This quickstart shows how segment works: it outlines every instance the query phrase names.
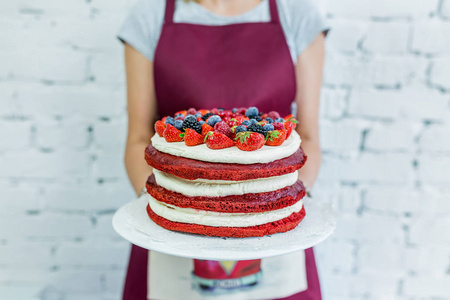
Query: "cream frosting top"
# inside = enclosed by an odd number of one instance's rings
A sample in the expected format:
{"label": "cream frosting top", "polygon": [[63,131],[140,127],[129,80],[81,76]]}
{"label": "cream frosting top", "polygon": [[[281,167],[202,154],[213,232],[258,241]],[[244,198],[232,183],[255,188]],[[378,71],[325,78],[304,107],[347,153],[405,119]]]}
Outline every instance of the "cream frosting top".
{"label": "cream frosting top", "polygon": [[280,146],[266,146],[254,151],[244,151],[240,150],[236,147],[232,147],[223,149],[216,150],[210,149],[204,144],[196,146],[186,146],[184,142],[174,142],[170,143],[166,142],[164,138],[155,133],[151,140],[153,145],[158,151],[176,156],[197,160],[209,162],[222,163],[253,164],[256,163],[267,163],[287,157],[295,153],[301,145],[301,139],[297,132],[293,131],[289,138]]}

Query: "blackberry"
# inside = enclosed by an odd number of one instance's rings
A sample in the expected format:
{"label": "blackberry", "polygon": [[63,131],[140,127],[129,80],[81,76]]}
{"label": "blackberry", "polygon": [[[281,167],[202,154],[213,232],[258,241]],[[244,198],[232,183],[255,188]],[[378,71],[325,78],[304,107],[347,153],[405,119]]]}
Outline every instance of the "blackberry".
{"label": "blackberry", "polygon": [[264,135],[265,138],[267,134],[267,130],[266,132],[261,125],[255,124],[251,124],[251,125],[247,127],[247,131],[256,132],[261,134]]}
{"label": "blackberry", "polygon": [[197,121],[193,115],[194,118],[188,118],[187,116],[183,122],[182,126],[185,131],[188,128],[195,130],[197,133],[201,134],[202,130],[202,126],[201,126],[200,122]]}
{"label": "blackberry", "polygon": [[202,116],[202,118],[206,123],[206,120],[211,116],[215,114],[212,113],[206,113],[206,114]]}

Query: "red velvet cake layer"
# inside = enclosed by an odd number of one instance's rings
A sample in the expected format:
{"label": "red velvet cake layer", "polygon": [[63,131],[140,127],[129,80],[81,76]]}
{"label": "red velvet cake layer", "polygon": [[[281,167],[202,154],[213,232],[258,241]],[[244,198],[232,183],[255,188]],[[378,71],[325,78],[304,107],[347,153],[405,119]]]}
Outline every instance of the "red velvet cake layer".
{"label": "red velvet cake layer", "polygon": [[293,205],[305,196],[305,189],[301,181],[297,181],[294,185],[271,192],[217,197],[188,196],[165,189],[157,184],[154,175],[151,175],[147,181],[146,187],[149,194],[154,198],[159,201],[179,207],[221,212],[230,213],[250,213],[274,210]]}
{"label": "red velvet cake layer", "polygon": [[301,147],[293,154],[288,157],[268,163],[261,163],[244,165],[240,164],[216,163],[201,161],[175,156],[165,153],[159,151],[151,145],[146,148],[145,155],[145,159],[149,165],[161,171],[175,175],[175,176],[191,180],[199,179],[200,178],[214,180],[227,180],[238,181],[264,178],[283,175],[294,172],[302,167],[306,161],[307,156],[303,152]]}
{"label": "red velvet cake layer", "polygon": [[239,238],[263,236],[282,232],[286,232],[295,228],[305,216],[304,206],[298,213],[293,213],[289,216],[281,220],[256,226],[244,227],[217,227],[194,224],[183,223],[177,222],[173,222],[157,215],[152,211],[149,205],[147,205],[147,212],[150,218],[157,224],[166,229],[171,230],[211,236],[228,237],[234,237]]}

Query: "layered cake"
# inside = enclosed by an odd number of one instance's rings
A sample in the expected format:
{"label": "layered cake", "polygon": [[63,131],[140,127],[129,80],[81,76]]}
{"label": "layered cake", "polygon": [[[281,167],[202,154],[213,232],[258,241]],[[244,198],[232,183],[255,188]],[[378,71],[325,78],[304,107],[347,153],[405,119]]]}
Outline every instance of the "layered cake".
{"label": "layered cake", "polygon": [[146,148],[145,157],[148,164],[154,168],[153,173],[148,179],[146,187],[150,196],[147,211],[150,218],[157,224],[170,230],[221,237],[246,237],[261,236],[288,231],[295,228],[306,215],[302,199],[305,195],[305,188],[298,178],[298,171],[307,159],[300,146],[301,140],[295,129],[296,120],[290,115],[283,118],[276,112],[262,113],[256,107],[234,109],[230,111],[217,109],[203,110],[189,109],[164,118],[155,123],[156,134],[152,137],[151,144]]}

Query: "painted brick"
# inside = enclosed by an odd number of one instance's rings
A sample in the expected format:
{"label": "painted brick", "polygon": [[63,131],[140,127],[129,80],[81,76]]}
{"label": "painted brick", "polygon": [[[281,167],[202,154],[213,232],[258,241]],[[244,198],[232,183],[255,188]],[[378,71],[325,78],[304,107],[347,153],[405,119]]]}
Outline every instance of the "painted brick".
{"label": "painted brick", "polygon": [[413,277],[405,279],[403,285],[403,291],[405,295],[417,297],[442,297],[447,300],[450,292],[450,278],[434,277],[430,277],[420,276],[418,277]]}
{"label": "painted brick", "polygon": [[31,122],[9,121],[0,121],[0,151],[9,150],[23,150],[29,147],[31,143]]}
{"label": "painted brick", "polygon": [[419,245],[415,247],[410,247],[405,249],[405,268],[410,272],[414,274],[418,274],[430,276],[440,277],[444,277],[448,270],[448,266],[450,263],[450,247],[446,246],[430,246],[426,245]]}
{"label": "painted brick", "polygon": [[329,23],[332,29],[327,37],[327,49],[331,49],[333,51],[346,53],[350,54],[354,54],[358,51],[358,47],[364,35],[367,28],[367,24],[359,21],[353,21],[338,19],[331,19]]}
{"label": "painted brick", "polygon": [[450,58],[438,58],[440,59],[435,59],[432,66],[430,74],[430,79],[431,83],[445,89],[449,90],[450,88]]}
{"label": "painted brick", "polygon": [[86,148],[88,144],[89,135],[88,131],[89,125],[84,119],[78,116],[63,121],[59,120],[44,118],[39,121],[36,127],[36,143],[38,147],[49,149],[68,148],[73,150]]}
{"label": "painted brick", "polygon": [[346,112],[347,105],[348,91],[341,89],[331,89],[323,88],[321,92],[320,111],[322,117],[330,119],[335,119],[342,118]]}
{"label": "painted brick", "polygon": [[325,268],[334,274],[350,274],[355,267],[356,263],[354,253],[356,252],[355,245],[351,243],[343,241],[332,240],[330,239],[321,244],[315,248],[318,265],[325,266],[327,267]]}
{"label": "painted brick", "polygon": [[437,126],[430,126],[425,129],[420,138],[420,148],[424,151],[434,153],[446,153],[450,152],[450,139],[447,137],[450,137],[450,128]]}
{"label": "painted brick", "polygon": [[89,172],[89,156],[85,153],[67,151],[55,153],[49,152],[26,151],[26,152],[7,153],[2,157],[0,157],[0,177],[35,178],[63,178],[69,176],[75,178],[85,177]]}
{"label": "painted brick", "polygon": [[414,139],[418,134],[421,127],[419,124],[407,122],[398,122],[396,123],[386,123],[376,124],[368,130],[364,146],[367,149],[381,151],[405,151],[414,153],[416,149]]}
{"label": "painted brick", "polygon": [[444,186],[448,186],[448,180],[450,177],[450,157],[442,155],[427,155],[419,158],[419,177],[424,183],[435,184],[439,184]]}
{"label": "painted brick", "polygon": [[441,5],[441,15],[445,17],[446,18],[450,18],[450,1],[448,0],[444,0]]}
{"label": "painted brick", "polygon": [[26,185],[0,185],[0,216],[5,215],[13,215],[26,213],[28,211],[37,211],[42,208],[38,200],[39,188],[33,187]]}
{"label": "painted brick", "polygon": [[43,116],[50,115],[56,115],[65,117],[74,115],[110,117],[121,115],[125,113],[125,93],[123,89],[119,87],[107,87],[85,86],[81,87],[71,86],[52,86],[31,84],[17,91],[18,95],[17,100],[19,106],[18,113],[25,115],[33,115],[38,114]]}
{"label": "painted brick", "polygon": [[359,89],[352,92],[349,104],[349,111],[350,115],[392,120],[399,119],[426,120],[434,120],[443,121],[450,117],[450,113],[448,107],[448,96],[438,91],[421,88],[410,88],[402,90],[365,90]]}
{"label": "painted brick", "polygon": [[446,22],[443,22],[439,20],[432,19],[425,21],[415,23],[414,28],[414,32],[411,46],[412,50],[420,53],[433,54],[446,54],[450,53],[450,41],[447,36],[450,36],[450,23]]}
{"label": "painted brick", "polygon": [[[382,274],[385,270],[389,270],[390,276],[397,275],[397,276],[402,275],[404,271],[403,266],[404,265],[403,252],[399,244],[382,243],[375,242],[371,243],[365,243],[359,247],[357,255],[358,263],[358,271],[365,274]],[[385,249],[391,249],[388,251]]]}
{"label": "painted brick", "polygon": [[409,17],[420,18],[425,18],[429,16],[431,12],[436,11],[438,6],[438,0],[425,1],[417,0],[412,1],[404,0],[399,0],[394,2],[387,0],[383,0],[375,2],[368,0],[343,0],[339,1],[327,0],[326,3],[327,12],[330,14],[340,16],[364,18],[374,17],[381,18],[399,18],[397,17],[405,18]]}
{"label": "painted brick", "polygon": [[368,51],[375,54],[389,54],[387,55],[397,54],[397,55],[406,53],[410,30],[410,26],[408,23],[398,22],[372,22],[367,28],[368,33],[362,45],[364,50]]}
{"label": "painted brick", "polygon": [[124,149],[126,140],[127,128],[127,122],[126,118],[122,118],[119,120],[114,120],[110,122],[98,122],[94,124],[94,139],[97,146],[103,149]]}
{"label": "painted brick", "polygon": [[337,151],[344,150],[349,151],[358,152],[361,141],[363,125],[358,122],[354,120],[344,120],[346,121],[335,122],[323,121],[320,125],[320,137],[322,149],[326,151]]}
{"label": "painted brick", "polygon": [[420,192],[411,188],[400,188],[397,186],[381,186],[372,186],[366,189],[364,195],[364,208],[378,212],[388,212],[397,214],[412,213],[419,213],[424,210],[423,199],[425,199]]}
{"label": "painted brick", "polygon": [[114,243],[95,243],[97,244],[89,243],[73,243],[69,244],[67,243],[57,248],[55,255],[55,263],[65,267],[70,266],[87,266],[100,268],[111,267],[123,269],[127,264],[129,252],[129,244],[125,241]]}
{"label": "painted brick", "polygon": [[429,245],[447,244],[450,243],[450,237],[447,233],[450,229],[450,219],[447,217],[438,217],[434,215],[430,215],[426,216],[420,217],[415,218],[415,222],[411,224],[410,229],[409,238],[411,243],[418,245],[418,244]]}
{"label": "painted brick", "polygon": [[101,153],[97,158],[95,167],[94,172],[94,177],[113,178],[126,178],[126,172],[124,163],[123,154],[124,149],[114,149],[115,153],[111,151],[106,153]]}
{"label": "painted brick", "polygon": [[18,268],[29,267],[46,267],[50,266],[52,262],[51,249],[50,245],[45,246],[40,243],[23,242],[17,241],[13,241],[15,242],[10,242],[6,245],[0,245],[0,265],[3,265],[7,267],[14,267]]}

